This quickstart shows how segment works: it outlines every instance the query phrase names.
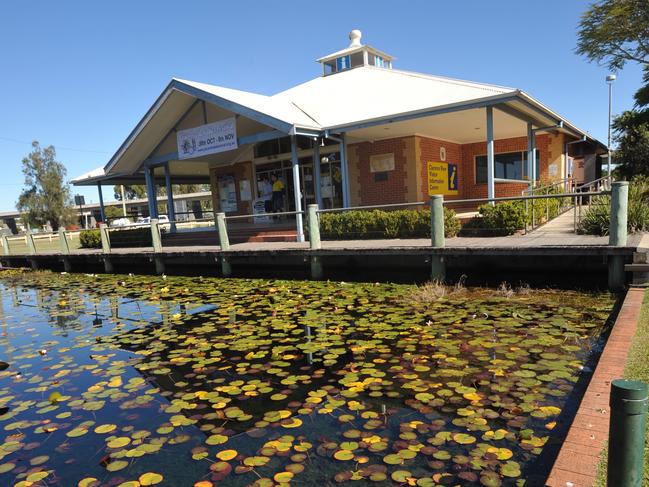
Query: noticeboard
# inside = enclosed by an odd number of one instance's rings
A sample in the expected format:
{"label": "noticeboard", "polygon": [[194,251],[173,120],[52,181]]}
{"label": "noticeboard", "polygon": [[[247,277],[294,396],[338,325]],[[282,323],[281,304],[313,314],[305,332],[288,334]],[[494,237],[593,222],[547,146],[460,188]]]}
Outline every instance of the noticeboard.
{"label": "noticeboard", "polygon": [[459,193],[457,165],[444,162],[437,162],[429,161],[427,164],[428,188],[428,192],[429,196],[436,195],[458,195]]}

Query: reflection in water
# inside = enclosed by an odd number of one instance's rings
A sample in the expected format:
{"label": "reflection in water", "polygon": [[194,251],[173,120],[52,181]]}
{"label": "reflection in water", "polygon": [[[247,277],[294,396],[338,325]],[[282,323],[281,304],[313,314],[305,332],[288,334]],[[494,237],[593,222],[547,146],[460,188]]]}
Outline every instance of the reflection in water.
{"label": "reflection in water", "polygon": [[551,435],[560,414],[613,306],[613,297],[565,292],[544,291],[505,298],[486,290],[457,292],[425,304],[410,301],[412,286],[246,280],[60,275],[39,273],[5,277],[0,302],[2,358],[9,366],[0,373],[0,423],[4,436],[0,445],[0,485],[43,481],[51,485],[118,485],[126,481],[175,486],[193,485],[200,481],[232,485],[329,485],[335,483],[445,485],[511,485],[517,478],[541,475],[535,462]]}

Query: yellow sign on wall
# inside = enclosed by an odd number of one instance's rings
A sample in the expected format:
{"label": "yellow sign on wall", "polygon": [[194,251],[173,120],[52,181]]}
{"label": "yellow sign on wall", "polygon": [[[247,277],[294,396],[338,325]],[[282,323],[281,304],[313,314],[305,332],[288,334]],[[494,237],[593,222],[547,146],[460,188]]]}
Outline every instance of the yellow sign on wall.
{"label": "yellow sign on wall", "polygon": [[428,192],[429,196],[436,195],[458,195],[459,193],[457,165],[444,162],[438,162],[428,161],[427,165],[428,185]]}

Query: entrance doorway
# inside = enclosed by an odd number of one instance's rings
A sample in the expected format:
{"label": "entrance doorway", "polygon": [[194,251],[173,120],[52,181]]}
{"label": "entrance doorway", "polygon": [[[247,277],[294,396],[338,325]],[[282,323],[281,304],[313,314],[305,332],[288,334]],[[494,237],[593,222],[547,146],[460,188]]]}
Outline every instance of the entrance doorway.
{"label": "entrance doorway", "polygon": [[[283,183],[284,187],[282,194],[283,211],[295,211],[294,184],[291,159],[283,159],[277,161],[260,163],[255,165],[255,207],[260,208],[272,199],[270,188],[273,174]],[[339,152],[333,152],[322,156],[320,165],[322,208],[342,208],[342,182]],[[315,182],[313,171],[313,160],[311,156],[299,158],[302,204],[302,210],[306,209],[308,205],[316,203]],[[271,204],[267,203],[266,208],[272,209]]]}

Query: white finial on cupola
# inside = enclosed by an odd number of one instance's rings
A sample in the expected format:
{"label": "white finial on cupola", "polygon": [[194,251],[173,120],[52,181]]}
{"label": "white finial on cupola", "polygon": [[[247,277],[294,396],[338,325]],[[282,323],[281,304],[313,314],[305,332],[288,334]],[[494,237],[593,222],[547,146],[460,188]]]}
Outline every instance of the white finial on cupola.
{"label": "white finial on cupola", "polygon": [[349,47],[358,47],[362,45],[361,43],[361,39],[362,35],[361,31],[357,29],[353,29],[349,34],[349,38],[351,42]]}

